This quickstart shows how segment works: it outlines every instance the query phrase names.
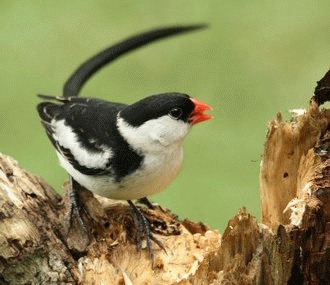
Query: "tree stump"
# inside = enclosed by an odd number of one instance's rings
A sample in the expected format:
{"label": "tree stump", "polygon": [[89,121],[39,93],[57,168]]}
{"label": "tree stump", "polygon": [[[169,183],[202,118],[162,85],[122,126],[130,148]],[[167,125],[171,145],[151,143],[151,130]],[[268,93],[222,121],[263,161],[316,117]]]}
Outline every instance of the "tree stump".
{"label": "tree stump", "polygon": [[166,253],[153,244],[155,258],[153,265],[146,249],[138,251],[135,245],[136,229],[130,208],[126,204],[94,196],[87,190],[81,189],[81,197],[89,213],[85,220],[87,230],[82,229],[77,222],[68,227],[66,196],[62,197],[41,179],[30,174],[18,166],[15,160],[5,155],[0,155],[0,284],[182,284],[330,284],[330,132],[328,128],[330,120],[330,110],[318,107],[330,98],[330,72],[328,72],[318,85],[306,111],[295,114],[290,122],[284,122],[280,114],[269,123],[260,172],[260,190],[262,210],[262,219],[260,224],[243,207],[236,216],[229,221],[223,235],[203,224],[187,220],[181,221],[167,210],[157,207],[153,210],[141,208],[151,225],[155,236],[165,245]]}

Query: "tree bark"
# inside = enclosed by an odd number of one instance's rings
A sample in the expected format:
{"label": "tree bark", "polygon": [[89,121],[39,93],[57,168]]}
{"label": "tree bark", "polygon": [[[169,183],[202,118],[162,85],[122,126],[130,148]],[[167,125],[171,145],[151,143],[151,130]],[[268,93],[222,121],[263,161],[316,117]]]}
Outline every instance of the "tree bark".
{"label": "tree bark", "polygon": [[293,117],[290,122],[284,122],[280,114],[269,123],[260,172],[260,190],[262,213],[262,224],[250,215],[244,207],[228,223],[223,235],[203,224],[187,220],[181,221],[167,210],[157,207],[153,210],[141,208],[152,227],[153,233],[165,246],[166,252],[153,245],[155,256],[153,265],[146,249],[138,250],[135,245],[136,228],[130,208],[125,204],[94,196],[87,190],[81,189],[80,196],[89,212],[84,218],[85,230],[76,221],[68,227],[66,194],[63,198],[41,179],[26,172],[10,157],[0,154],[0,284],[190,284],[330,284],[330,132],[328,128],[330,120],[330,109],[320,109],[319,105],[330,99],[330,76],[329,72],[320,81],[306,111]]}

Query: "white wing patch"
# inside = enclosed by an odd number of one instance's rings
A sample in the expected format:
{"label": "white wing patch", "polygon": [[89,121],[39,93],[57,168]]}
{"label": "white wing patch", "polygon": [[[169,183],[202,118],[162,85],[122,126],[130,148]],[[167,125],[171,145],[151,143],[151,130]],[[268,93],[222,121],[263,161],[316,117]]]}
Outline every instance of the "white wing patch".
{"label": "white wing patch", "polygon": [[112,150],[108,147],[101,145],[100,147],[103,151],[96,152],[92,152],[82,146],[78,139],[76,134],[73,131],[71,127],[65,124],[65,120],[61,120],[57,121],[53,119],[52,121],[52,125],[54,133],[53,134],[53,138],[63,147],[69,149],[71,153],[79,164],[86,167],[91,168],[105,168],[109,160],[113,156]]}

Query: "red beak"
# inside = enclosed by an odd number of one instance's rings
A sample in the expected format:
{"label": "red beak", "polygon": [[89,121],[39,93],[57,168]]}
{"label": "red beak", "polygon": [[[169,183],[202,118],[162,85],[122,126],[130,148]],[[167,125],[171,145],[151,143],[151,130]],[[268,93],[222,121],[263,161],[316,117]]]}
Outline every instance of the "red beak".
{"label": "red beak", "polygon": [[209,120],[213,118],[211,115],[206,114],[202,113],[208,110],[212,110],[212,107],[204,103],[192,98],[190,98],[193,103],[194,103],[195,107],[191,115],[190,114],[189,122],[193,125],[194,125],[201,122]]}

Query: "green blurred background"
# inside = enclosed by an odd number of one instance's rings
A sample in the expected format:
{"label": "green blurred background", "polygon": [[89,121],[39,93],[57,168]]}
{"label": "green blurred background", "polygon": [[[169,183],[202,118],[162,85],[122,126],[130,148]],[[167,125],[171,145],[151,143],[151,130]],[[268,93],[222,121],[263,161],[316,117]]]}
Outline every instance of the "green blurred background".
{"label": "green blurred background", "polygon": [[173,91],[185,92],[213,106],[214,120],[195,126],[185,143],[185,158],[184,167],[178,178],[165,192],[155,195],[151,199],[171,209],[181,217],[202,221],[222,231],[228,220],[243,206],[259,218],[260,214],[258,177],[259,167],[268,122],[279,110],[288,118],[288,109],[306,107],[316,83],[329,68],[330,46],[330,1],[236,1],[122,1],[0,1],[0,95],[1,105],[0,151],[13,157],[25,168],[32,173],[41,176],[60,192],[67,175],[58,164],[55,153],[40,124],[35,108],[38,101],[35,94],[61,95],[63,83],[77,66],[96,52],[133,34],[157,27],[176,24],[209,23],[210,29],[159,42],[137,51],[116,62],[95,76],[82,91],[82,95],[129,103],[151,94]]}

